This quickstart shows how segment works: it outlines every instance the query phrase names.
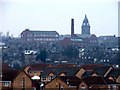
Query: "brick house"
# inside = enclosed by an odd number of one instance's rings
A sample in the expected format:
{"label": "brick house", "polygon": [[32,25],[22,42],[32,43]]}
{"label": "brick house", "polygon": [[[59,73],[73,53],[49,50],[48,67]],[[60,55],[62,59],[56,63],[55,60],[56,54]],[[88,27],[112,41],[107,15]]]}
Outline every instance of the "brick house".
{"label": "brick house", "polygon": [[59,76],[61,77],[56,77],[56,78],[49,82],[45,85],[45,90],[76,90],[79,88],[77,87],[81,81],[80,80],[78,77],[70,76]]}
{"label": "brick house", "polygon": [[19,72],[18,74],[13,81],[13,85],[12,83],[13,89],[17,90],[16,89],[18,88],[21,89],[25,88],[26,89],[31,89],[32,87],[32,81],[30,77],[23,71]]}
{"label": "brick house", "polygon": [[39,76],[41,79],[40,80],[45,83],[49,82],[57,76],[75,76],[79,69],[79,67],[77,67],[73,64],[65,64],[61,65],[63,64],[54,65],[54,66],[50,64],[31,64],[33,65],[29,65],[24,68],[24,71],[31,77],[35,76]]}
{"label": "brick house", "polygon": [[93,76],[89,77],[85,77],[81,79],[77,78],[79,77],[71,76],[61,76],[54,78],[54,79],[47,83],[46,83],[44,87],[45,87],[45,90],[62,90],[60,89],[64,90],[62,89],[67,90],[106,90],[110,89],[119,90],[119,88],[120,84],[115,82],[115,81],[110,80],[106,78]]}
{"label": "brick house", "polygon": [[22,90],[23,88],[26,89],[31,89],[32,87],[32,82],[29,76],[23,71],[14,70],[10,69],[12,70],[3,70],[2,75],[2,82],[1,80],[2,85],[2,89],[5,90],[3,89],[12,90],[16,90],[17,89]]}
{"label": "brick house", "polygon": [[77,77],[82,78],[82,75],[83,77],[86,72],[88,73],[89,71],[89,73],[93,72],[93,69],[99,67],[104,66],[100,64],[86,64],[88,65],[84,65],[80,66],[80,69],[79,70],[76,74]]}
{"label": "brick house", "polygon": [[82,81],[79,85],[79,89],[84,90],[109,90],[107,89],[114,90],[112,89],[116,90],[119,90],[120,83],[118,83],[112,80],[109,80],[109,79],[97,76],[89,76],[91,77],[86,77],[82,78]]}
{"label": "brick house", "polygon": [[114,70],[113,68],[107,76],[107,78],[108,78],[119,83],[120,83],[120,68],[114,68]]}

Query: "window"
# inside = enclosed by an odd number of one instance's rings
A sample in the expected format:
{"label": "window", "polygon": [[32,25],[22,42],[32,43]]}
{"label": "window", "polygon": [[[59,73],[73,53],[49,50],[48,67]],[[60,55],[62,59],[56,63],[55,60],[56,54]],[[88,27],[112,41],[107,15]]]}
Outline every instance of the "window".
{"label": "window", "polygon": [[53,76],[49,76],[49,80],[51,80],[55,78]]}
{"label": "window", "polygon": [[27,37],[27,41],[30,41],[29,37],[28,39]]}
{"label": "window", "polygon": [[46,77],[42,77],[42,80],[45,81],[46,81]]}
{"label": "window", "polygon": [[3,86],[6,87],[10,86],[11,85],[11,81],[3,81]]}
{"label": "window", "polygon": [[55,35],[55,37],[58,37],[58,35]]}
{"label": "window", "polygon": [[36,34],[34,34],[34,37],[36,37]]}

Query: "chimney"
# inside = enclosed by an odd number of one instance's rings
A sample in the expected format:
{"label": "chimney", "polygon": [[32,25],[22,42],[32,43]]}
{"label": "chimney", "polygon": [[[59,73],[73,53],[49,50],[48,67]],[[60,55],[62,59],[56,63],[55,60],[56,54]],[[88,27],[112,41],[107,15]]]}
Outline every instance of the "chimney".
{"label": "chimney", "polygon": [[69,79],[67,79],[67,85],[69,85]]}
{"label": "chimney", "polygon": [[74,19],[71,19],[71,37],[75,36],[74,35]]}

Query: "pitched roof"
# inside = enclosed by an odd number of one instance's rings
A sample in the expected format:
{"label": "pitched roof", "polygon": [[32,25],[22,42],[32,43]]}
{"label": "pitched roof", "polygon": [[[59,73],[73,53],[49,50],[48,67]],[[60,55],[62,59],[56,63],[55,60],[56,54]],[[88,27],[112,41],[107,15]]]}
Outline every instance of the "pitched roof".
{"label": "pitched roof", "polygon": [[42,74],[43,76],[47,76],[51,73],[54,73],[56,75],[54,76],[58,76],[62,73],[65,73],[66,76],[75,76],[79,69],[78,67],[47,67],[42,70],[43,71]]}
{"label": "pitched roof", "polygon": [[117,83],[117,82],[104,77],[103,76],[104,81],[108,84],[120,84],[120,83]]}
{"label": "pitched roof", "polygon": [[85,71],[85,73],[81,76],[83,77],[87,77],[92,75],[93,73],[93,71]]}
{"label": "pitched roof", "polygon": [[10,70],[12,68],[6,63],[2,63],[2,70]]}
{"label": "pitched roof", "polygon": [[47,67],[51,66],[51,64],[47,64],[41,63],[39,64],[32,64],[28,66],[30,66],[29,70],[32,71],[39,71]]}
{"label": "pitched roof", "polygon": [[69,84],[71,86],[78,86],[79,85],[81,81],[78,77],[72,76],[60,76],[59,78],[67,84]]}
{"label": "pitched roof", "polygon": [[92,70],[100,76],[104,76],[111,66],[104,66],[100,67],[97,67]]}
{"label": "pitched roof", "polygon": [[74,64],[59,64],[56,66],[67,67],[76,67],[76,65]]}
{"label": "pitched roof", "polygon": [[95,85],[106,84],[106,83],[103,79],[102,77],[91,76],[89,77],[84,77],[83,80],[87,85]]}
{"label": "pitched roof", "polygon": [[13,81],[16,76],[18,75],[19,71],[18,70],[14,70],[10,69],[12,70],[3,70],[2,73],[2,80],[5,81]]}
{"label": "pitched roof", "polygon": [[89,85],[102,85],[115,84],[119,84],[117,82],[110,80],[104,77],[105,78],[96,76],[91,76],[89,77],[84,77],[83,79],[83,83],[84,81],[87,85],[91,86]]}
{"label": "pitched roof", "polygon": [[107,76],[108,77],[113,77],[114,79],[118,78],[118,77],[120,74],[120,68],[114,68],[114,70],[113,68]]}
{"label": "pitched roof", "polygon": [[104,66],[101,64],[85,64],[87,65],[83,65],[80,67],[86,70],[93,70],[94,68]]}

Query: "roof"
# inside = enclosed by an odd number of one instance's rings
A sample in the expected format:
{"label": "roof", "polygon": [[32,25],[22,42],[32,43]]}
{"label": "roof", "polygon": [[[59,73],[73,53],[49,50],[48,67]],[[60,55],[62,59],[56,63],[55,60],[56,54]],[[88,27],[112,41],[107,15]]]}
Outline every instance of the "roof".
{"label": "roof", "polygon": [[46,82],[46,86],[48,84],[57,78],[58,79],[65,83],[66,85],[71,86],[78,86],[79,85],[81,81],[78,77],[74,76],[59,76],[55,78],[54,79],[47,83]]}
{"label": "roof", "polygon": [[100,76],[104,76],[108,70],[109,70],[111,66],[104,66],[100,67],[97,67],[92,70]]}
{"label": "roof", "polygon": [[18,70],[14,70],[10,69],[12,70],[3,70],[2,73],[2,80],[5,81],[12,81],[13,83],[14,78],[18,75],[19,71]]}
{"label": "roof", "polygon": [[6,63],[2,63],[2,69],[4,70],[8,70],[12,68]]}
{"label": "roof", "polygon": [[107,76],[109,79],[109,77],[113,77],[114,79],[118,78],[118,77],[120,74],[120,68],[114,68],[114,70],[113,68]]}
{"label": "roof", "polygon": [[101,64],[85,64],[87,65],[83,65],[80,67],[86,70],[93,70],[94,68],[104,66]]}
{"label": "roof", "polygon": [[91,76],[93,73],[93,71],[85,71],[85,73],[81,76],[86,77]]}
{"label": "roof", "polygon": [[38,64],[32,64],[27,66],[30,66],[29,71],[38,71],[42,70],[47,67],[51,66],[51,64],[47,64],[42,63]]}
{"label": "roof", "polygon": [[47,76],[51,73],[55,74],[55,76],[59,76],[62,72],[63,73],[67,76],[75,76],[79,69],[78,67],[47,67],[42,70],[43,71],[42,74],[43,76]]}
{"label": "roof", "polygon": [[67,67],[76,67],[76,65],[74,64],[59,64],[56,66]]}
{"label": "roof", "polygon": [[44,35],[45,34],[54,35],[58,35],[58,33],[57,32],[53,30],[51,31],[41,30],[37,30],[39,31],[26,29],[21,33],[25,32],[29,32],[34,35],[35,34],[40,34]]}
{"label": "roof", "polygon": [[29,31],[33,34],[49,34],[54,35],[59,34],[55,31]]}
{"label": "roof", "polygon": [[106,83],[101,77],[91,76],[89,77],[84,77],[83,81],[88,85],[93,85],[106,84]]}
{"label": "roof", "polygon": [[83,83],[84,81],[87,85],[91,86],[89,85],[102,85],[115,84],[119,84],[117,82],[110,80],[106,78],[95,76],[91,76],[89,77],[84,77],[83,79]]}
{"label": "roof", "polygon": [[31,67],[27,70],[30,71],[42,71],[42,75],[47,76],[51,73],[53,73],[57,76],[58,76],[62,73],[65,73],[65,75],[69,75],[70,76],[74,75],[78,72],[79,68],[78,66],[77,68],[75,64],[59,64],[54,66],[50,64],[46,64],[42,63],[44,64],[40,63],[42,64],[36,64],[28,65]]}
{"label": "roof", "polygon": [[78,86],[79,85],[81,81],[78,77],[72,76],[60,76],[59,78],[67,84],[69,83],[70,86]]}

